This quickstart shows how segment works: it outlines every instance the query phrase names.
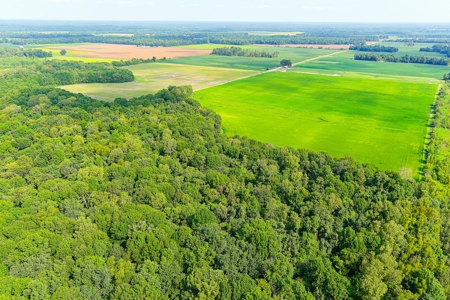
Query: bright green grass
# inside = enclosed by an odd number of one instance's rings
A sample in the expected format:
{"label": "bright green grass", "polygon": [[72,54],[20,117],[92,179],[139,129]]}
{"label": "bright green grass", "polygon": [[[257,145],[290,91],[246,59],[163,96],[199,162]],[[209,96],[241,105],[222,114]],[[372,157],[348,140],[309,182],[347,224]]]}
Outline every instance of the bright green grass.
{"label": "bright green grass", "polygon": [[354,54],[358,51],[346,51],[337,54],[331,57],[323,58],[314,61],[299,65],[291,70],[289,71],[298,72],[316,72],[325,71],[331,74],[338,74],[342,75],[346,72],[354,72],[372,74],[394,75],[403,76],[420,77],[436,79],[441,79],[443,75],[450,72],[450,66],[441,66],[418,64],[389,63],[383,62],[359,61],[353,59]]}
{"label": "bright green grass", "polygon": [[217,112],[222,118],[225,132],[230,135],[238,134],[280,146],[291,146],[297,148],[306,148],[316,151],[325,151],[336,157],[353,156],[357,161],[374,164],[383,169],[398,171],[400,167],[410,168],[417,178],[421,164],[422,151],[429,111],[429,106],[433,103],[437,85],[433,84],[399,82],[384,80],[272,72],[196,92],[195,98],[205,106]]}
{"label": "bright green grass", "polygon": [[150,63],[125,67],[134,73],[136,81],[128,83],[86,84],[80,84],[61,87],[75,93],[82,93],[97,99],[107,101],[112,101],[118,97],[129,98],[154,93],[171,85],[192,85],[195,90],[222,84],[230,81],[249,76],[256,73],[253,71],[217,68],[198,66],[177,65],[164,63]]}
{"label": "bright green grass", "polygon": [[[312,58],[330,54],[334,52],[329,50],[317,49],[270,47],[252,46],[241,46],[245,49],[256,49],[261,51],[265,50],[271,52],[278,51],[280,54],[278,58],[261,58],[228,56],[208,55],[197,56],[174,59],[170,59],[169,63],[183,64],[205,66],[251,70],[260,71],[279,67],[281,59],[289,59],[294,63],[304,61]],[[194,49],[211,50],[218,47],[223,47],[228,45],[195,45]]]}

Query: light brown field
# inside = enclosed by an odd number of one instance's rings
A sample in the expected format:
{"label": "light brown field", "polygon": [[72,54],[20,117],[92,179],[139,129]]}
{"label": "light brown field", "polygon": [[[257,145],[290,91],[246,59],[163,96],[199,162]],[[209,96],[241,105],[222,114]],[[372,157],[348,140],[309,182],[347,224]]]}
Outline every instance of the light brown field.
{"label": "light brown field", "polygon": [[132,45],[101,44],[79,44],[77,45],[70,45],[47,47],[49,49],[59,50],[66,49],[68,55],[75,57],[102,58],[109,59],[121,59],[128,60],[134,58],[140,58],[145,59],[155,56],[158,60],[164,57],[169,58],[177,58],[209,54],[212,51],[206,50],[188,49],[168,47],[139,47]]}

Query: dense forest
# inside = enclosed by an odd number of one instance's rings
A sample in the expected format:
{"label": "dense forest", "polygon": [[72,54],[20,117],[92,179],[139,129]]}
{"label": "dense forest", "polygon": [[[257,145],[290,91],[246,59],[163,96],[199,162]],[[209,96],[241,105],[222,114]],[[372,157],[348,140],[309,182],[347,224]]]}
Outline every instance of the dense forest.
{"label": "dense forest", "polygon": [[255,50],[245,49],[239,47],[235,47],[230,47],[216,48],[212,51],[211,55],[233,56],[254,57],[272,58],[276,58],[279,56],[279,52],[275,51],[276,52],[269,52],[264,50],[262,51]]}
{"label": "dense forest", "polygon": [[446,55],[448,57],[450,57],[450,46],[447,44],[437,44],[439,45],[434,45],[431,47],[424,47],[420,48],[420,51],[427,52],[435,52]]}
{"label": "dense forest", "polygon": [[397,52],[400,50],[396,47],[387,46],[381,45],[352,45],[354,46],[350,46],[349,50],[353,50],[369,52]]}
{"label": "dense forest", "polygon": [[447,66],[450,62],[450,60],[446,58],[427,57],[419,56],[411,56],[407,55],[399,57],[392,55],[377,54],[373,53],[366,54],[355,54],[354,57],[355,60],[379,61],[399,63],[411,63],[424,64],[439,65],[443,65]]}

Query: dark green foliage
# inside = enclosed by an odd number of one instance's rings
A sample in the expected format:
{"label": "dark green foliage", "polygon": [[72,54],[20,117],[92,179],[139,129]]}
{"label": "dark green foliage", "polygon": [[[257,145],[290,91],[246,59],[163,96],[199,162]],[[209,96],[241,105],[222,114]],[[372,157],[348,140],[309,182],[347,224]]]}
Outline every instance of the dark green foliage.
{"label": "dark green foliage", "polygon": [[283,59],[282,61],[281,59],[280,66],[283,67],[291,67],[292,65],[292,64],[291,60]]}
{"label": "dark green foliage", "polygon": [[402,57],[398,57],[393,55],[389,55],[369,53],[370,54],[355,54],[354,57],[355,60],[379,61],[399,63],[411,63],[424,64],[439,65],[443,65],[447,66],[450,62],[450,60],[445,58],[428,57],[418,56],[410,56],[406,55]]}
{"label": "dark green foliage", "polygon": [[431,47],[424,47],[420,48],[420,51],[429,52],[435,52],[446,55],[448,57],[450,57],[450,46],[447,44],[437,44],[439,45],[434,45]]}
{"label": "dark green foliage", "polygon": [[146,59],[138,58],[140,59],[134,58],[133,59],[124,61],[124,60],[117,61],[113,61],[112,64],[113,66],[118,67],[134,65],[146,63],[154,62],[156,61],[156,57],[150,58]]}
{"label": "dark green foliage", "polygon": [[[47,86],[64,85],[80,83],[104,83],[109,82],[113,83],[126,82],[134,81],[134,76],[131,71],[114,67],[107,63],[87,63],[72,61],[49,60],[45,61],[37,59],[23,58],[5,58],[0,60],[0,77],[3,87],[0,91],[0,96],[8,91],[36,86]],[[69,103],[62,103],[59,105],[69,105]]]}
{"label": "dark green foliage", "polygon": [[225,47],[221,48],[217,48],[213,49],[211,55],[233,56],[254,57],[276,58],[279,56],[279,52],[274,51],[276,52],[271,53],[264,50],[264,51],[253,50],[240,48],[241,47]]}
{"label": "dark green foliage", "polygon": [[34,49],[12,48],[8,48],[0,47],[0,58],[5,57],[15,57],[42,58],[52,57],[53,56],[51,51],[49,52],[44,51],[40,49]]}
{"label": "dark green foliage", "polygon": [[381,45],[352,45],[354,46],[350,46],[349,50],[353,50],[369,52],[397,52],[400,50],[396,47],[387,46]]}

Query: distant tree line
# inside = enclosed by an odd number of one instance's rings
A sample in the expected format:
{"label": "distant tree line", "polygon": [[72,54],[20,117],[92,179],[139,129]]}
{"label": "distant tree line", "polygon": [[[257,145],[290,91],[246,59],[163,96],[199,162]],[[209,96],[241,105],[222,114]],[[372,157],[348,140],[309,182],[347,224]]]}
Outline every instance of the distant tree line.
{"label": "distant tree line", "polygon": [[194,44],[209,44],[207,43],[240,45],[257,44],[282,45],[287,44],[320,44],[327,45],[336,44],[340,45],[359,44],[363,44],[367,41],[374,40],[361,37],[334,37],[323,36],[319,37],[303,35],[289,36],[278,35],[274,36],[267,36],[251,35],[247,33],[201,32],[200,33],[178,34],[180,33],[168,34],[156,34],[152,35],[144,34],[136,34],[132,36],[102,36],[86,34],[43,34],[39,33],[13,34],[9,35],[10,42],[17,45],[36,44],[55,44],[80,43],[84,42],[97,43],[122,44],[154,47],[161,46],[167,47]]}
{"label": "distant tree line", "polygon": [[422,64],[439,65],[443,65],[447,66],[449,63],[449,59],[443,58],[428,57],[418,56],[412,56],[406,55],[402,57],[391,55],[387,55],[381,54],[381,55],[373,53],[369,53],[367,54],[355,54],[354,57],[355,60],[378,61],[390,62],[397,63],[413,63]]}
{"label": "distant tree line", "polygon": [[439,43],[449,44],[450,42],[450,38],[405,38],[401,39],[390,39],[386,41],[391,42],[398,42],[407,43],[411,42],[416,43],[430,43],[441,44]]}
{"label": "distant tree line", "polygon": [[232,56],[254,57],[271,58],[276,58],[279,56],[279,52],[275,51],[276,52],[269,52],[264,50],[262,51],[255,50],[245,49],[238,47],[225,47],[221,48],[217,48],[213,49],[211,55]]}
{"label": "distant tree line", "polygon": [[28,49],[14,48],[10,48],[0,47],[0,57],[30,57],[43,58],[52,57],[53,55],[51,51],[48,52],[41,49]]}
{"label": "distant tree line", "polygon": [[424,47],[420,48],[420,51],[425,52],[434,52],[446,55],[448,57],[450,57],[450,45],[448,44],[436,44],[438,45],[434,45],[431,47]]}
{"label": "distant tree line", "polygon": [[126,60],[114,61],[113,60],[112,65],[116,67],[120,67],[134,65],[146,63],[154,62],[157,60],[155,56],[154,56],[150,59],[151,58],[146,59],[138,58],[133,58],[130,60]]}
{"label": "distant tree line", "polygon": [[387,46],[381,45],[352,45],[354,46],[350,46],[349,50],[353,50],[371,52],[397,52],[400,50],[396,47]]}

